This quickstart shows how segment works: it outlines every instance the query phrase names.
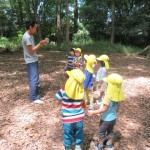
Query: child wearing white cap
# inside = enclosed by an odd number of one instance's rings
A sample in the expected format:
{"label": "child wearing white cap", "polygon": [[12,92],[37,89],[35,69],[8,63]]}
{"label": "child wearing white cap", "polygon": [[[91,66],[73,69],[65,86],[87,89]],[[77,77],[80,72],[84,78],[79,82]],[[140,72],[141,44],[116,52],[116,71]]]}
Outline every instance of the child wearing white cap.
{"label": "child wearing white cap", "polygon": [[93,92],[93,94],[94,100],[95,98],[98,102],[99,103],[103,97],[104,97],[107,86],[106,82],[103,81],[103,78],[105,78],[107,74],[107,70],[109,69],[109,65],[108,60],[109,62],[109,57],[106,55],[102,55],[98,58],[97,59],[97,63],[101,65],[100,66],[97,72],[96,77],[96,91]]}
{"label": "child wearing white cap", "polygon": [[104,145],[103,144],[105,140],[107,140],[105,148],[106,147],[108,150],[112,150],[113,146],[113,138],[114,136],[113,129],[116,122],[118,106],[119,106],[119,102],[124,100],[125,99],[124,94],[122,88],[122,84],[123,80],[121,76],[118,74],[112,73],[114,74],[109,75],[108,77],[104,78],[104,80],[108,85],[106,94],[99,109],[100,110],[92,110],[88,111],[88,115],[90,116],[102,113],[100,121],[99,132],[99,141],[97,142],[95,141],[94,145],[97,149],[98,150],[102,150],[104,149]]}

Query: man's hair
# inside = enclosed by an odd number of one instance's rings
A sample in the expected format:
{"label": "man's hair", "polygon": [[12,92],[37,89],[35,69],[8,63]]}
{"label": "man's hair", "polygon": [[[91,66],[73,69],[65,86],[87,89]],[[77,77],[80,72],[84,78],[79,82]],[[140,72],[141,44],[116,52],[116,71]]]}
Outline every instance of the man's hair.
{"label": "man's hair", "polygon": [[34,27],[36,23],[37,25],[37,22],[35,21],[27,21],[25,22],[27,31],[30,27],[30,26]]}

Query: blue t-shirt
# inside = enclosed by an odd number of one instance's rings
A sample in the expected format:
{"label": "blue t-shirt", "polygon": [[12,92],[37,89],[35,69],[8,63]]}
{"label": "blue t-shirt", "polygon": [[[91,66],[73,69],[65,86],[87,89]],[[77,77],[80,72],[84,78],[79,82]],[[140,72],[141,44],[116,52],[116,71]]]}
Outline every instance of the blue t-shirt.
{"label": "blue t-shirt", "polygon": [[84,85],[84,89],[91,88],[92,88],[94,81],[93,73],[90,73],[86,68],[84,72],[85,76]]}
{"label": "blue t-shirt", "polygon": [[115,102],[110,100],[106,98],[104,98],[103,102],[102,100],[102,105],[104,105],[104,104],[108,106],[108,108],[106,112],[102,113],[101,118],[103,121],[112,121],[116,119],[117,118],[117,114],[118,106],[119,106],[118,102]]}

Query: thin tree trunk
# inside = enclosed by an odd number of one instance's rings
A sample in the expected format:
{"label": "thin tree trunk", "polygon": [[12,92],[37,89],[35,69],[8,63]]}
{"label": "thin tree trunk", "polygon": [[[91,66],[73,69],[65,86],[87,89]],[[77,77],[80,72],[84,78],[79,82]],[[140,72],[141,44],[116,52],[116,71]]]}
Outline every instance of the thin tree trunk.
{"label": "thin tree trunk", "polygon": [[32,1],[34,13],[36,20],[38,23],[38,30],[39,38],[42,39],[41,25],[39,17],[37,12],[38,10],[37,11],[38,5],[38,0],[36,0],[34,1],[36,2]]}
{"label": "thin tree trunk", "polygon": [[22,5],[22,1],[18,0],[18,5],[19,11],[18,9],[19,13],[19,19],[18,17],[20,27],[22,27],[23,23],[23,12]]}
{"label": "thin tree trunk", "polygon": [[112,0],[112,25],[111,38],[111,43],[113,44],[114,43],[115,35],[115,0]]}
{"label": "thin tree trunk", "polygon": [[66,0],[66,39],[67,49],[69,52],[70,41],[69,36],[70,24],[69,21],[70,23],[69,17],[69,13],[68,0]]}
{"label": "thin tree trunk", "polygon": [[78,18],[78,0],[74,0],[74,33],[77,33],[78,29],[78,24],[77,26]]}
{"label": "thin tree trunk", "polygon": [[62,39],[62,34],[61,31],[62,33],[61,28],[61,2],[63,1],[59,0],[58,2],[57,15],[57,41],[58,47],[61,43]]}
{"label": "thin tree trunk", "polygon": [[25,0],[25,4],[26,8],[27,19],[30,20],[32,19],[32,15],[30,7],[30,3],[29,0]]}

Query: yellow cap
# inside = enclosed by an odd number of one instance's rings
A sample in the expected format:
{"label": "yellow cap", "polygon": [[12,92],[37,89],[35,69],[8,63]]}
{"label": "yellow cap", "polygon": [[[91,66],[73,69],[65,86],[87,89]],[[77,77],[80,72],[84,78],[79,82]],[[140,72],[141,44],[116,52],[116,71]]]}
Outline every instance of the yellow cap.
{"label": "yellow cap", "polygon": [[65,91],[68,97],[72,99],[79,100],[83,99],[84,95],[84,89],[83,82],[85,79],[84,73],[79,69],[73,69],[75,70],[67,71],[66,72],[69,76],[69,78],[66,83],[65,86]]}
{"label": "yellow cap", "polygon": [[122,84],[123,80],[121,76],[118,74],[114,73],[112,74],[111,74],[107,77],[103,79],[104,81],[108,83],[107,91],[106,96],[111,100],[117,102],[124,100],[125,98],[122,88]]}
{"label": "yellow cap", "polygon": [[74,51],[79,51],[81,53],[83,51],[79,48],[75,48]]}
{"label": "yellow cap", "polygon": [[84,55],[85,60],[87,61],[86,64],[86,68],[90,73],[94,73],[93,65],[96,61],[96,56],[94,55]]}
{"label": "yellow cap", "polygon": [[104,61],[106,69],[109,69],[109,65],[108,60],[109,62],[109,57],[106,55],[102,55],[98,58],[97,59],[97,60],[102,61]]}

